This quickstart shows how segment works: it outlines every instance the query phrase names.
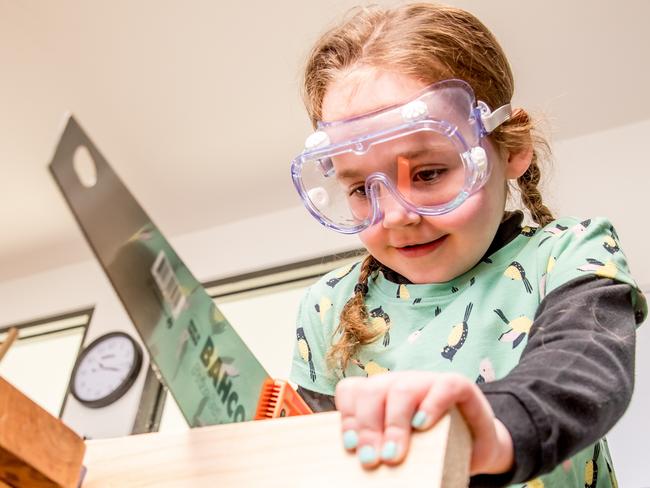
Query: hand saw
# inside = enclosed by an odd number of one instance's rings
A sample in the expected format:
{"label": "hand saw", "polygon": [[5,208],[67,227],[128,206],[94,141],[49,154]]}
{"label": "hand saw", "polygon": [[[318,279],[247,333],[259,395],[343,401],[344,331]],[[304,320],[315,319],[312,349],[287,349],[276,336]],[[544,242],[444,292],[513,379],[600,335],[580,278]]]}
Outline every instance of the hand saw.
{"label": "hand saw", "polygon": [[[49,168],[85,237],[101,265],[148,350],[152,364],[160,379],[174,397],[190,427],[311,413],[309,408],[288,383],[271,378],[204,289],[178,256],[170,244],[132,195],[74,118],[69,116]],[[87,151],[89,168],[81,168],[78,153]]]}

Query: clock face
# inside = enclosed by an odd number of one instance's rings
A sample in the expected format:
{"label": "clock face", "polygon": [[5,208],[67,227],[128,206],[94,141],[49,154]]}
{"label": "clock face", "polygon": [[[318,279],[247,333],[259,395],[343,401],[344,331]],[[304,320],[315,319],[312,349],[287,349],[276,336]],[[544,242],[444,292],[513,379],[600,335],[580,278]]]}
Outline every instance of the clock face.
{"label": "clock face", "polygon": [[122,396],[131,386],[137,377],[142,363],[142,352],[140,346],[129,335],[119,332],[113,332],[100,337],[91,343],[81,354],[74,368],[71,390],[74,397],[87,406],[96,408],[108,405]]}

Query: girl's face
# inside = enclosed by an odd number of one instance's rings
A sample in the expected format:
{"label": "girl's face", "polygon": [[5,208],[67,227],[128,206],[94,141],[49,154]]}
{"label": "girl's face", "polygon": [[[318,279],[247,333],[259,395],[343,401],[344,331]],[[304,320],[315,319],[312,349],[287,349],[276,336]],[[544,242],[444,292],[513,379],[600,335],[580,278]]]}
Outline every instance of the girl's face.
{"label": "girl's face", "polygon": [[[361,232],[360,237],[367,250],[381,263],[415,283],[437,283],[449,281],[467,271],[477,264],[487,250],[502,219],[506,197],[506,179],[520,175],[511,175],[505,160],[486,138],[484,144],[492,168],[489,180],[479,191],[467,199],[461,206],[447,214],[433,217],[423,216],[408,211],[391,197],[383,198],[381,203],[385,218]],[[361,67],[346,73],[331,84],[325,95],[322,108],[323,120],[328,121],[345,119],[407,101],[428,84],[402,74],[374,69],[369,67]],[[361,172],[369,174],[373,168],[358,168]],[[359,164],[373,164],[367,161]]]}

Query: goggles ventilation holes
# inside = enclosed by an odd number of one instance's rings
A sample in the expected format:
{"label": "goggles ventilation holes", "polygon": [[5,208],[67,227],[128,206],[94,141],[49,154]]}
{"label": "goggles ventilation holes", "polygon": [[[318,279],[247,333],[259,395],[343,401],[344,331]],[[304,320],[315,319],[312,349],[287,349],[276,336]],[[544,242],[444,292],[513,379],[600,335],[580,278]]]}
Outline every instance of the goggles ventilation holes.
{"label": "goggles ventilation holes", "polygon": [[306,150],[316,149],[316,148],[329,145],[330,143],[329,137],[327,133],[322,131],[316,131],[306,138],[304,146]]}
{"label": "goggles ventilation holes", "polygon": [[413,122],[425,118],[428,114],[428,108],[425,102],[421,100],[415,100],[408,103],[402,107],[401,114],[402,118],[404,122]]}
{"label": "goggles ventilation holes", "polygon": [[330,203],[328,192],[322,187],[316,187],[308,190],[308,195],[310,199],[317,207],[322,208],[326,208]]}

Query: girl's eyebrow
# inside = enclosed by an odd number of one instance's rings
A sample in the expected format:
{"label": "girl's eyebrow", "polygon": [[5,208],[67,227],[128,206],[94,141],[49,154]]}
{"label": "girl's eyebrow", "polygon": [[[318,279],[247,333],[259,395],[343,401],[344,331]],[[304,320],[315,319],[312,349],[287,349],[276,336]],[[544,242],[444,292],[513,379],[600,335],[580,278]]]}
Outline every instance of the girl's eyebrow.
{"label": "girl's eyebrow", "polygon": [[425,149],[423,149],[407,152],[401,153],[397,155],[398,159],[399,157],[410,160],[411,159],[416,159],[432,151],[428,148]]}
{"label": "girl's eyebrow", "polygon": [[351,169],[348,169],[340,171],[336,171],[336,177],[339,179],[349,179],[356,178],[360,176],[360,174],[357,170]]}

